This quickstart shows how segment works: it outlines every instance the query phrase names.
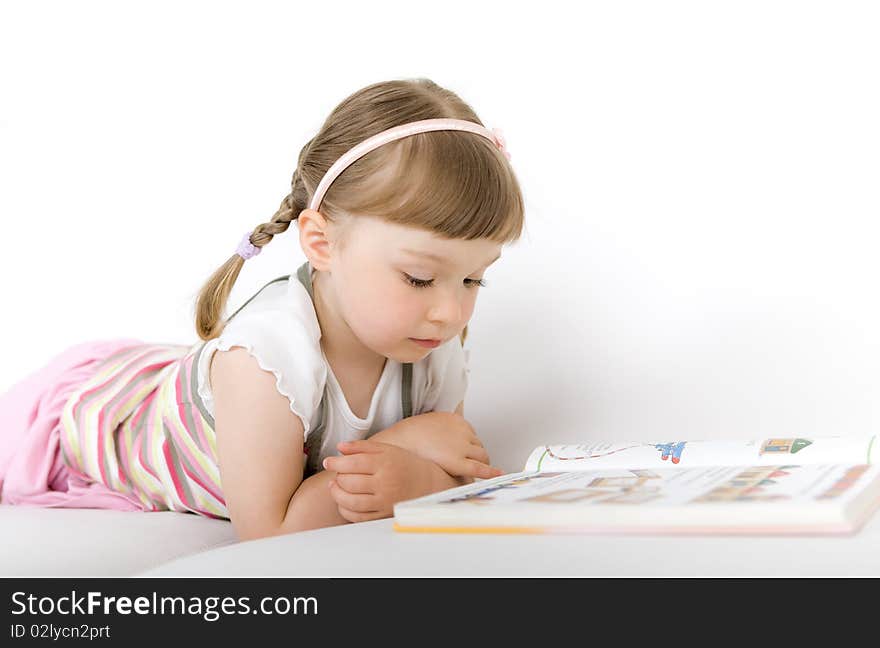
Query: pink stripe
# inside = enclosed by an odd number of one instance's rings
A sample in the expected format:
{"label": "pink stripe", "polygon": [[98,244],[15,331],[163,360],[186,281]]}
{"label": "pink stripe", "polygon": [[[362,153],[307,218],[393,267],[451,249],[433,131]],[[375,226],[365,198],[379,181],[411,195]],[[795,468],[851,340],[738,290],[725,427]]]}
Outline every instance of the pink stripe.
{"label": "pink stripe", "polygon": [[[124,477],[121,471],[124,469],[128,474],[133,474],[133,471],[129,461],[129,454],[124,440],[125,432],[124,426],[120,426],[120,434],[117,434],[116,441],[120,446],[120,452],[121,460],[119,468],[120,468],[120,479],[123,483],[130,484]],[[133,488],[135,484],[131,484]]]}
{"label": "pink stripe", "polygon": [[[144,444],[147,449],[147,455],[149,463],[153,461],[153,456],[152,451],[155,447],[156,436],[161,404],[156,398],[156,393],[154,392],[149,395],[149,412],[147,418],[147,423],[144,434]],[[151,464],[156,470],[156,472],[150,471],[159,481],[162,488],[166,487],[165,486],[158,471],[158,466]]]}
{"label": "pink stripe", "polygon": [[102,406],[99,410],[98,422],[97,453],[97,461],[100,473],[101,481],[106,485],[110,485],[104,469],[104,462],[102,458],[104,450],[103,444],[104,428],[104,409]]}

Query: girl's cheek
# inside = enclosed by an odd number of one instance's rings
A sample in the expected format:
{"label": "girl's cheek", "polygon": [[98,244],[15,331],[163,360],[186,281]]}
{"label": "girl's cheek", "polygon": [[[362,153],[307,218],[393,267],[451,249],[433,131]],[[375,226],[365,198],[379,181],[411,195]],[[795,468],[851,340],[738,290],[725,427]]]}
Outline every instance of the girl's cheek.
{"label": "girl's cheek", "polygon": [[393,302],[387,305],[386,316],[392,323],[396,323],[397,327],[405,327],[412,323],[413,319],[419,319],[419,304],[411,299],[399,298]]}

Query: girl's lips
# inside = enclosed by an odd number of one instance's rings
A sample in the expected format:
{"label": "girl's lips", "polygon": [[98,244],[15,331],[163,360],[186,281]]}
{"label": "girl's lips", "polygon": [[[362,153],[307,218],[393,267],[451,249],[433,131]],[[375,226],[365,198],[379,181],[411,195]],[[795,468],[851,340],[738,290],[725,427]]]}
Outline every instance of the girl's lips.
{"label": "girl's lips", "polygon": [[421,346],[431,348],[437,347],[442,341],[438,339],[434,340],[431,339],[425,340],[413,338],[409,338],[413,341]]}

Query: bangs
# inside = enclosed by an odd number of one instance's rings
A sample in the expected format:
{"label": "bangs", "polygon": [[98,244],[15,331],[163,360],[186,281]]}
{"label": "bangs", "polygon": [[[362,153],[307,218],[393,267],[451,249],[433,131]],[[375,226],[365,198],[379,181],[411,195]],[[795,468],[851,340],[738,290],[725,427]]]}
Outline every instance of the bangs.
{"label": "bangs", "polygon": [[383,146],[365,155],[340,175],[340,179],[350,171],[349,183],[358,185],[356,190],[346,195],[357,196],[356,204],[338,205],[346,211],[375,217],[389,222],[428,229],[447,238],[468,240],[486,238],[503,244],[519,239],[523,227],[524,209],[518,183],[502,153],[487,138],[467,132],[453,131],[431,131],[403,138]]}

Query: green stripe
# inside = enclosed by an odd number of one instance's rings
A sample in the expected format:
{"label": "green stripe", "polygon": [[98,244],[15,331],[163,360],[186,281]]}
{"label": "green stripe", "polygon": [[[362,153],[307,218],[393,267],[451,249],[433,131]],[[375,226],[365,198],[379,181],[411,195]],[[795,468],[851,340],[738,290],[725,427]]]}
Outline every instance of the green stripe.
{"label": "green stripe", "polygon": [[545,449],[538,461],[537,470],[540,471],[541,469],[541,465],[544,458],[548,453],[549,452]]}
{"label": "green stripe", "polygon": [[875,438],[876,440],[876,435],[872,436],[872,437],[868,447],[866,463],[870,464],[871,462],[871,451]]}

